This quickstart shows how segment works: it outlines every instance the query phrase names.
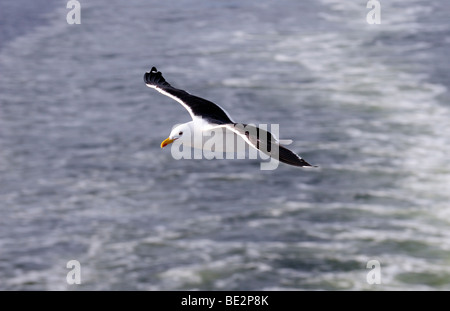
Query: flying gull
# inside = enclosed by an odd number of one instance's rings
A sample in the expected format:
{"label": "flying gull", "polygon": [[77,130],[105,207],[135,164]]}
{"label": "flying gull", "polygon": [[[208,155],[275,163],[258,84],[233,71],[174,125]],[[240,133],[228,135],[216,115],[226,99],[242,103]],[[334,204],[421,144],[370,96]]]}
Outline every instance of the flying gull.
{"label": "flying gull", "polygon": [[[216,104],[202,98],[192,95],[185,91],[176,88],[170,85],[156,68],[152,66],[152,69],[144,74],[144,80],[146,85],[171,98],[178,102],[188,111],[192,118],[192,121],[176,126],[171,132],[168,138],[161,143],[161,149],[176,140],[185,138],[183,134],[203,133],[218,128],[223,128],[236,134],[252,147],[284,163],[295,166],[302,167],[311,165],[295,153],[281,145],[277,139],[269,132],[252,125],[240,124],[234,122],[226,111]],[[203,146],[193,146],[201,149]]]}

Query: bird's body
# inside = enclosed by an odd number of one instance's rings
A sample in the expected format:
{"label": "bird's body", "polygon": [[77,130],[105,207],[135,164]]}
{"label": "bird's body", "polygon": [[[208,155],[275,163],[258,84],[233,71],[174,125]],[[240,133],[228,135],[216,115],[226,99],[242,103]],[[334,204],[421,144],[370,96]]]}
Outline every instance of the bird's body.
{"label": "bird's body", "polygon": [[[168,138],[161,143],[161,148],[177,140],[184,145],[199,149],[204,149],[205,145],[205,140],[215,137],[214,152],[228,152],[236,151],[240,152],[243,150],[235,150],[235,146],[240,144],[239,140],[279,161],[288,164],[301,167],[312,166],[299,156],[288,149],[280,145],[276,137],[266,130],[252,125],[243,124],[234,122],[226,111],[216,104],[204,99],[190,94],[183,90],[177,89],[170,85],[156,68],[152,66],[152,69],[144,74],[144,80],[147,86],[155,89],[161,93],[175,100],[187,109],[192,118],[192,121],[178,125],[172,130]],[[232,147],[229,142],[233,142]]]}

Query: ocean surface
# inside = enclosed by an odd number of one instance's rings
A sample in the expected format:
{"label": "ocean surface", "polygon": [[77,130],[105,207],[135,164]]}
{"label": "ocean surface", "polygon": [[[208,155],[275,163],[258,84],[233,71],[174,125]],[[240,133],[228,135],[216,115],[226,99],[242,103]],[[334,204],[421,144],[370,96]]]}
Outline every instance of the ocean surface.
{"label": "ocean surface", "polygon": [[[366,23],[366,1],[344,2],[336,0],[278,1],[155,1],[81,0],[81,24],[68,25],[66,1],[36,1],[30,5],[24,1],[1,1],[0,14],[0,290],[450,290],[450,22],[450,3],[444,0],[428,1],[381,1],[381,25]],[[142,76],[155,65],[173,85],[222,105],[238,123],[279,124],[281,138],[295,141],[290,147],[319,169],[303,169],[281,164],[276,170],[261,171],[260,160],[173,160],[169,148],[161,149],[159,143],[167,137],[173,125],[191,120],[188,113],[178,103],[144,86]],[[81,268],[81,284],[67,284],[68,262],[77,259]],[[377,270],[367,263],[380,263]]]}

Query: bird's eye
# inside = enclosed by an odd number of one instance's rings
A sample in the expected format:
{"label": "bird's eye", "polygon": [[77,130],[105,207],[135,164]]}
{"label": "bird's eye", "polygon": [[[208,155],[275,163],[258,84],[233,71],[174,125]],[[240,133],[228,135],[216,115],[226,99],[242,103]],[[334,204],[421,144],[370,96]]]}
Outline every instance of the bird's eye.
{"label": "bird's eye", "polygon": [[181,131],[180,130],[179,135],[182,135],[184,133]]}

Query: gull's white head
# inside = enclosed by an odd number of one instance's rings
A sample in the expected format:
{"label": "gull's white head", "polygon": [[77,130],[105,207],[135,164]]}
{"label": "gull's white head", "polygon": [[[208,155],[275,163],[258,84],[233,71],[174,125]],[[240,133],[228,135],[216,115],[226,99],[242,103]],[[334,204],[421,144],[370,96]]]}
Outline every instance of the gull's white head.
{"label": "gull's white head", "polygon": [[191,122],[181,124],[174,127],[171,132],[168,138],[164,140],[161,144],[161,148],[162,148],[172,143],[176,140],[181,139],[181,140],[186,139],[186,138],[190,140],[191,136]]}

